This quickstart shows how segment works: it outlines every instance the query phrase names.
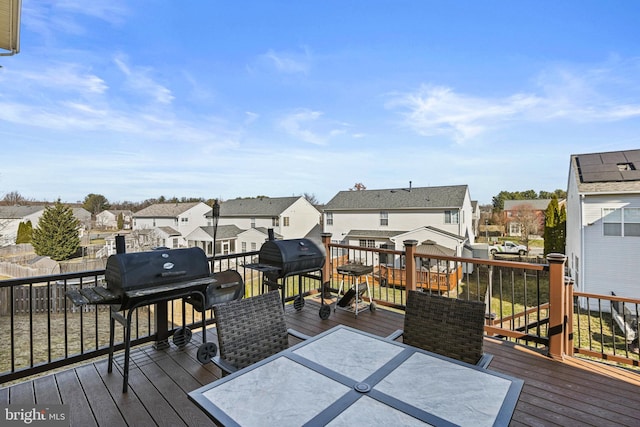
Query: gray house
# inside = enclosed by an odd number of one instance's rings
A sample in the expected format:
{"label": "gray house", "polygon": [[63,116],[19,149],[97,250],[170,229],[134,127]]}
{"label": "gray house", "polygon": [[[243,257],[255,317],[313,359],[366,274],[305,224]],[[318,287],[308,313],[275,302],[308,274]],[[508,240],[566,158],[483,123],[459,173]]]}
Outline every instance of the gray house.
{"label": "gray house", "polygon": [[467,185],[352,191],[341,191],[325,205],[323,231],[332,234],[332,242],[367,247],[382,247],[402,250],[404,240],[416,240],[420,243],[428,241],[452,250],[452,254],[461,256],[465,245],[475,243],[473,223],[474,212]]}

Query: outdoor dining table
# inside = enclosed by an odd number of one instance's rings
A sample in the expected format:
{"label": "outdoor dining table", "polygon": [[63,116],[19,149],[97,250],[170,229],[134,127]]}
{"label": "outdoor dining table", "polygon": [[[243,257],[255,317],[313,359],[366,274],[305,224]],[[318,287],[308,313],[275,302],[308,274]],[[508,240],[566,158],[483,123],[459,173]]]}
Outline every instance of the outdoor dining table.
{"label": "outdoor dining table", "polygon": [[523,385],[522,380],[442,356],[345,326],[339,325],[264,360],[190,392],[189,397],[216,422],[225,426],[274,426],[410,426],[417,425],[452,426],[508,426]]}

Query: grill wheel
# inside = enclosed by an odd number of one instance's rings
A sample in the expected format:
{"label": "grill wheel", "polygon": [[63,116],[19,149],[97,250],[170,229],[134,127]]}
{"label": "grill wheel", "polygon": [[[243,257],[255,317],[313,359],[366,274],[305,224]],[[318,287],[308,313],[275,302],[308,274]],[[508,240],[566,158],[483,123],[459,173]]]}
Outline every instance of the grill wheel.
{"label": "grill wheel", "polygon": [[294,301],[294,307],[296,311],[298,311],[302,310],[305,304],[305,301],[303,297],[301,296],[297,296]]}
{"label": "grill wheel", "polygon": [[217,345],[211,342],[203,343],[198,349],[197,356],[198,361],[203,364],[210,362],[212,358],[216,356],[217,352]]}
{"label": "grill wheel", "polygon": [[174,343],[177,347],[182,348],[186,346],[190,341],[192,337],[192,331],[188,327],[184,327],[176,330],[174,333],[172,338]]}

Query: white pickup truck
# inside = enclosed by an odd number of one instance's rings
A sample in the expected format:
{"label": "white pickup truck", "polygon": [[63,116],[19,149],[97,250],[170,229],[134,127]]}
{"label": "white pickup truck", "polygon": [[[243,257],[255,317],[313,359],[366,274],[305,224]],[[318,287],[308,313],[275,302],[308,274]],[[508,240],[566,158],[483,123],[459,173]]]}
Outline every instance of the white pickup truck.
{"label": "white pickup truck", "polygon": [[527,255],[528,251],[525,245],[519,245],[513,242],[509,241],[505,241],[502,245],[493,245],[489,247],[489,252],[490,250],[491,255],[500,254],[510,254]]}

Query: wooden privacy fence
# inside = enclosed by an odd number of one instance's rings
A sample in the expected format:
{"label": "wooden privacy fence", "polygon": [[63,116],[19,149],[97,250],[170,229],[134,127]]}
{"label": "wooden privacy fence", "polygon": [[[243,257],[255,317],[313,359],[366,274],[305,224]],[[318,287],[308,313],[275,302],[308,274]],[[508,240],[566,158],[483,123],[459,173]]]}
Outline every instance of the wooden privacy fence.
{"label": "wooden privacy fence", "polygon": [[102,306],[88,304],[80,307],[74,306],[70,301],[66,300],[65,292],[77,287],[77,286],[60,283],[45,283],[40,284],[13,286],[12,288],[6,287],[0,289],[0,314],[5,316],[11,314],[11,300],[13,300],[13,314],[46,313],[62,313],[66,310],[70,312],[92,312],[98,309],[109,310],[109,305],[100,305]]}

